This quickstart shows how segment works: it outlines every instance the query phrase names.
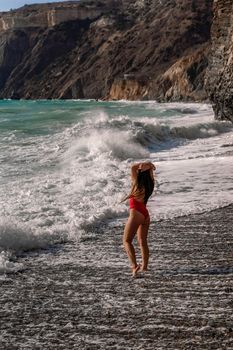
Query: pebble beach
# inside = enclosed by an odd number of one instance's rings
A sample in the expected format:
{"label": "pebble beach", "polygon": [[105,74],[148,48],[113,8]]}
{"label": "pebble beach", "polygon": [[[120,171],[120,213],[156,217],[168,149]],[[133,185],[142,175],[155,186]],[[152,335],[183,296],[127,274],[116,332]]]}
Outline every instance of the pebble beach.
{"label": "pebble beach", "polygon": [[71,242],[24,254],[17,261],[23,263],[24,269],[16,273],[6,275],[1,281],[0,318],[0,337],[1,349],[8,350],[50,349],[59,350],[80,349],[84,350],[111,349],[153,350],[160,349],[233,349],[233,245],[232,234],[233,220],[232,216],[233,204],[224,208],[208,212],[151,223],[149,240],[151,257],[150,262],[150,270],[137,278],[132,278],[125,253],[122,248],[121,238],[123,227],[116,226],[96,232],[95,239],[90,236],[75,243]]}

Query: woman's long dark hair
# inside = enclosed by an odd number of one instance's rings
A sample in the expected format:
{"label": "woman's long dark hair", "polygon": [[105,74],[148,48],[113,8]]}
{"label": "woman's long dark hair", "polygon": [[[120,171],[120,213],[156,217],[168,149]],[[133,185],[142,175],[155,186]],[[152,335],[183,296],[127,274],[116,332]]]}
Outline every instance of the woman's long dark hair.
{"label": "woman's long dark hair", "polygon": [[154,189],[154,182],[150,174],[150,170],[143,171],[143,172],[139,170],[137,176],[137,188],[140,190],[144,189],[145,190],[144,203],[146,204]]}

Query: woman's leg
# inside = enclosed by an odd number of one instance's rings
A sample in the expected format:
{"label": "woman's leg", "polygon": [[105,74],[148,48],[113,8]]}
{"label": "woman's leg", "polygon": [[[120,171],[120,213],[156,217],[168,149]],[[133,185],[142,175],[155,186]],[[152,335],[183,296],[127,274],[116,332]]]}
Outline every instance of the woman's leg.
{"label": "woman's leg", "polygon": [[145,222],[144,216],[140,213],[133,209],[130,210],[130,215],[127,222],[125,226],[123,238],[123,244],[127,254],[133,270],[133,274],[137,273],[138,267],[136,259],[135,251],[134,247],[132,243],[134,237],[139,227],[142,223],[144,220]]}
{"label": "woman's leg", "polygon": [[139,246],[140,246],[142,258],[142,264],[141,269],[142,271],[146,271],[148,266],[149,254],[149,249],[147,241],[148,233],[150,222],[150,217],[147,217],[144,222],[144,223],[140,225],[137,231],[137,238]]}

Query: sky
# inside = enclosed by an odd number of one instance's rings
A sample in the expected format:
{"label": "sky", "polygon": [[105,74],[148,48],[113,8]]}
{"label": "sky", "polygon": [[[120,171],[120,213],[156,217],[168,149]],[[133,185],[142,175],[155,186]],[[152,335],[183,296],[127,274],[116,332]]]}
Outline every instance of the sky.
{"label": "sky", "polygon": [[41,3],[58,2],[60,1],[58,0],[0,0],[0,11],[7,11],[11,9],[15,9],[22,6],[26,4]]}

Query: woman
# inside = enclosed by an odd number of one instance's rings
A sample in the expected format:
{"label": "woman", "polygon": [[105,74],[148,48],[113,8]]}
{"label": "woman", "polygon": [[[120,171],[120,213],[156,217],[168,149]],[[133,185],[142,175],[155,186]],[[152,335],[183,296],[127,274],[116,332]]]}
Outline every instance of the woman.
{"label": "woman", "polygon": [[[146,163],[142,163],[136,164],[131,167],[131,172],[132,188],[130,193],[125,200],[129,198],[130,206],[130,212],[129,217],[124,230],[123,241],[124,247],[127,253],[131,265],[133,276],[136,276],[137,272],[142,271],[147,271],[149,256],[149,250],[147,242],[148,231],[150,223],[150,217],[148,211],[146,207],[147,202],[153,191],[154,187],[154,181],[153,170],[155,170],[155,166],[152,163],[148,162]],[[141,250],[142,260],[142,264],[140,265],[137,264],[135,252],[132,242],[136,233],[137,233],[137,239]]]}

